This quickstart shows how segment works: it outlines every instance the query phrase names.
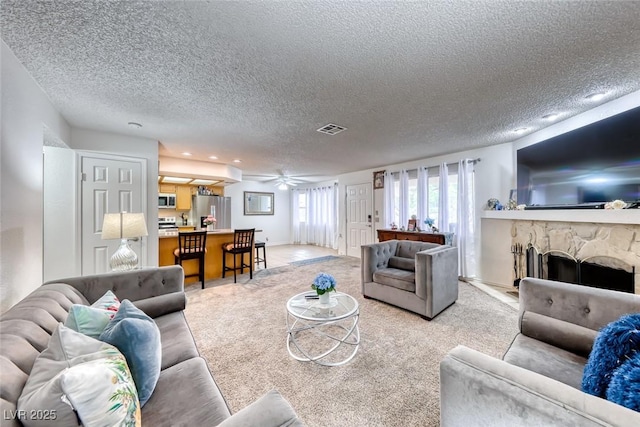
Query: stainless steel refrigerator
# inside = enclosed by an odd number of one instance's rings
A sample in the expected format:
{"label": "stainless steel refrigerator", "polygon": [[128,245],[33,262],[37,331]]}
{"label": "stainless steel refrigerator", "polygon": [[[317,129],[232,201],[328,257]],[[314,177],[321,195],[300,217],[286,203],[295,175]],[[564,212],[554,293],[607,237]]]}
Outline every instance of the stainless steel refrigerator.
{"label": "stainless steel refrigerator", "polygon": [[203,227],[202,220],[209,215],[213,215],[216,219],[215,229],[231,229],[231,199],[232,198],[212,195],[194,195],[192,201],[191,219],[202,227]]}

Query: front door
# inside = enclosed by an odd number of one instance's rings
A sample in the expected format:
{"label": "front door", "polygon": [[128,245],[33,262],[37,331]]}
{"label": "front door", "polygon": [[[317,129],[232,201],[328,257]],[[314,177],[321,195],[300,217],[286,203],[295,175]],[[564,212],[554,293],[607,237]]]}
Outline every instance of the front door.
{"label": "front door", "polygon": [[373,243],[372,214],[372,187],[370,183],[350,185],[346,186],[346,203],[347,239],[346,243],[347,247],[347,256],[361,257],[361,245]]}
{"label": "front door", "polygon": [[[104,213],[133,212],[143,212],[143,201],[146,194],[143,184],[143,170],[144,160],[125,158],[113,156],[87,154],[81,156],[82,187],[81,192],[82,275],[88,275],[102,273],[109,271],[109,260],[120,244],[119,240],[102,240],[101,236]],[[140,263],[145,264],[146,254],[140,240],[136,241],[130,240],[129,244],[138,256]]]}

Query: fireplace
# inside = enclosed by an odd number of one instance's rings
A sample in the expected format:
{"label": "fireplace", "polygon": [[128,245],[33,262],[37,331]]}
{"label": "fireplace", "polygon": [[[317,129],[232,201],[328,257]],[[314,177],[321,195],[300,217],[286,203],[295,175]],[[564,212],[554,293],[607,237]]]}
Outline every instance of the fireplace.
{"label": "fireplace", "polygon": [[600,263],[587,260],[580,260],[560,251],[550,251],[541,255],[534,247],[529,247],[526,252],[526,269],[528,277],[535,277],[577,284],[594,287],[631,293],[635,293],[635,267],[614,259],[604,259],[608,257],[597,257],[592,259],[601,261]]}

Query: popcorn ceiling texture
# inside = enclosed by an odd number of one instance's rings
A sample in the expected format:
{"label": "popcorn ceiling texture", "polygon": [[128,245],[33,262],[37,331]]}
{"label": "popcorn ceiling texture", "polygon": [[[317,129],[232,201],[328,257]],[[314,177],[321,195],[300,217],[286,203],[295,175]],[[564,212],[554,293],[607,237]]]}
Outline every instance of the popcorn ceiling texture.
{"label": "popcorn ceiling texture", "polygon": [[[2,0],[1,7],[2,38],[72,126],[158,138],[163,155],[178,156],[187,149],[203,160],[215,153],[224,162],[241,156],[245,172],[286,169],[291,173],[337,174],[515,140],[512,130],[524,126],[541,126],[544,113],[569,111],[569,117],[593,107],[583,96],[606,88],[610,100],[640,89],[640,2],[520,2],[434,1],[412,2],[275,1],[209,2],[69,1],[47,2]],[[349,128],[335,137],[314,131],[329,122]],[[129,120],[144,124],[140,131],[126,127]]]}

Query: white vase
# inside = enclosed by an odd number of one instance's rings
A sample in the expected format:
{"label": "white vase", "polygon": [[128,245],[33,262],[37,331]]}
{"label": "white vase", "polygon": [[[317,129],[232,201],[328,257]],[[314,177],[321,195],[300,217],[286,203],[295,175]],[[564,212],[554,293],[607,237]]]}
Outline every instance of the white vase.
{"label": "white vase", "polygon": [[319,295],[319,300],[320,304],[327,305],[329,305],[330,301],[330,293],[328,292],[323,293],[325,294]]}
{"label": "white vase", "polygon": [[207,225],[207,231],[214,231],[215,229],[215,224],[211,224]]}

